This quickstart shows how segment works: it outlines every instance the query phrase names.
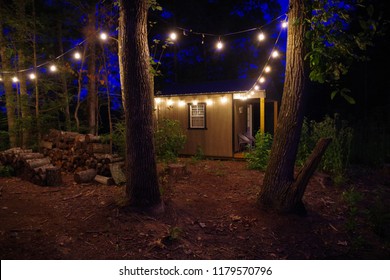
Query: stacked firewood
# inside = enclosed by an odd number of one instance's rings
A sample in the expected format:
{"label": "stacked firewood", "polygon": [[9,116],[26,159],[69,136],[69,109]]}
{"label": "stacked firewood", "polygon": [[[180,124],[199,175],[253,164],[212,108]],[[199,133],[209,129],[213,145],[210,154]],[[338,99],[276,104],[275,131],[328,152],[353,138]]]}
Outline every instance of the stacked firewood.
{"label": "stacked firewood", "polygon": [[101,137],[89,134],[81,134],[74,132],[70,132],[55,130],[51,130],[48,134],[44,136],[40,144],[44,155],[50,158],[52,163],[56,166],[60,167],[63,171],[75,173],[75,181],[79,183],[87,182],[91,175],[83,179],[79,179],[78,173],[84,174],[86,170],[93,170],[98,178],[92,178],[98,182],[100,178],[101,183],[110,184],[113,182],[112,176],[113,164],[124,166],[124,159],[116,155],[110,153],[110,145],[103,143]]}
{"label": "stacked firewood", "polygon": [[62,182],[61,172],[60,168],[53,165],[49,157],[47,157],[40,153],[35,153],[31,150],[18,148],[12,148],[7,150],[0,153],[0,163],[4,165],[8,165],[13,168],[17,176],[21,177],[24,180],[29,181],[35,184],[40,185],[57,186],[61,184]]}
{"label": "stacked firewood", "polygon": [[61,171],[70,173],[74,173],[74,180],[78,183],[88,183],[94,180],[100,183],[108,185],[124,183],[125,180],[123,171],[124,167],[124,158],[111,154],[109,144],[104,144],[99,136],[81,134],[74,132],[68,132],[56,130],[51,130],[48,134],[44,136],[40,144],[43,153],[34,153],[33,151],[19,148],[13,148],[0,153],[0,164],[12,166],[15,171],[16,175],[23,179],[39,185],[61,185]]}

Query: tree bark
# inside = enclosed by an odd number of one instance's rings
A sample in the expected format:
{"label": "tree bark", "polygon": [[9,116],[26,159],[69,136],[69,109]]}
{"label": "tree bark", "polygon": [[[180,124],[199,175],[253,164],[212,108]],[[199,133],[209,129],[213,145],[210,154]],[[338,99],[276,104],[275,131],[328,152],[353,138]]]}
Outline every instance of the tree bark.
{"label": "tree bark", "polygon": [[120,31],[119,46],[122,50],[122,54],[123,82],[122,87],[125,97],[126,145],[126,192],[130,202],[133,207],[149,210],[155,213],[163,211],[163,206],[160,194],[157,174],[157,170],[153,137],[153,115],[152,90],[150,82],[150,72],[149,51],[147,41],[147,22],[148,0],[140,0],[130,1],[120,0],[120,18],[119,27]]}
{"label": "tree bark", "polygon": [[[275,210],[278,212],[305,212],[302,200],[303,194],[307,184],[308,180],[301,180],[297,181],[294,177],[294,169],[301,131],[302,126],[307,95],[305,88],[305,80],[306,76],[304,63],[305,51],[305,46],[304,41],[307,28],[305,20],[305,14],[307,9],[305,0],[290,0],[289,21],[287,45],[286,70],[282,103],[276,131],[269,161],[264,178],[263,184],[258,197],[258,203],[262,208]],[[309,173],[302,175],[306,178]],[[304,172],[312,171],[311,169]]]}

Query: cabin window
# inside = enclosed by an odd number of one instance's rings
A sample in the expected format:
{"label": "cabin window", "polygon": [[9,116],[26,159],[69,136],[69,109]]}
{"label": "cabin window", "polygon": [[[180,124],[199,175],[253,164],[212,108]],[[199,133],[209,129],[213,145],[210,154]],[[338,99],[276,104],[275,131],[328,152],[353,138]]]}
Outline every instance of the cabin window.
{"label": "cabin window", "polygon": [[206,103],[199,103],[195,105],[193,104],[189,104],[189,128],[192,129],[205,129],[206,127]]}

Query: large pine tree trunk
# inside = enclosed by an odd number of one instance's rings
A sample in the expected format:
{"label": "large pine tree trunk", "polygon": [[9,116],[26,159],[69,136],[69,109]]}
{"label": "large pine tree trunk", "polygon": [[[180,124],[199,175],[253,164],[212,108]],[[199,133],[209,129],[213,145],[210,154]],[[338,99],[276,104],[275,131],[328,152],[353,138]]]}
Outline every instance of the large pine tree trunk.
{"label": "large pine tree trunk", "polygon": [[119,43],[122,48],[122,55],[123,81],[122,85],[125,98],[126,140],[126,155],[127,173],[126,192],[131,204],[135,207],[157,211],[163,210],[159,189],[155,156],[155,150],[153,138],[153,119],[152,90],[150,82],[149,59],[149,52],[147,42],[147,22],[148,0],[140,0],[130,1],[120,0],[120,20],[119,25],[120,31]]}
{"label": "large pine tree trunk", "polygon": [[278,212],[303,212],[305,211],[302,199],[308,180],[313,173],[317,165],[329,142],[328,140],[321,144],[318,149],[314,153],[310,163],[306,163],[312,168],[304,168],[300,176],[295,178],[294,173],[294,169],[299,142],[303,120],[307,93],[305,90],[305,67],[304,63],[305,51],[304,43],[306,30],[305,13],[307,9],[305,0],[290,0],[289,21],[287,45],[286,70],[283,97],[277,127],[271,152],[270,160],[267,167],[262,187],[258,197],[258,203],[262,208],[275,210]]}

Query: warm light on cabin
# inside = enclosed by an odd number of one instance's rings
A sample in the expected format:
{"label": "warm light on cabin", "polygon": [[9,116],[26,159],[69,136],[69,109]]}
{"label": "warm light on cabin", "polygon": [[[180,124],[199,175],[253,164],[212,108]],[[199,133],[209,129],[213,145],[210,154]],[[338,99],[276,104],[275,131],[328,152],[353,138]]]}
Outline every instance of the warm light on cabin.
{"label": "warm light on cabin", "polygon": [[264,70],[267,74],[268,73],[271,71],[271,67],[270,66],[266,66]]}
{"label": "warm light on cabin", "polygon": [[161,98],[155,98],[155,102],[156,104],[160,104],[162,102]]}
{"label": "warm light on cabin", "polygon": [[211,106],[213,103],[213,101],[211,99],[207,99],[206,102],[207,105]]}
{"label": "warm light on cabin", "polygon": [[185,105],[185,101],[181,100],[178,102],[178,104],[180,107],[184,107]]}
{"label": "warm light on cabin", "polygon": [[172,99],[168,99],[167,104],[169,106],[173,106],[174,102]]}
{"label": "warm light on cabin", "polygon": [[226,104],[228,100],[226,96],[222,96],[224,97],[221,97],[221,102],[222,104]]}

